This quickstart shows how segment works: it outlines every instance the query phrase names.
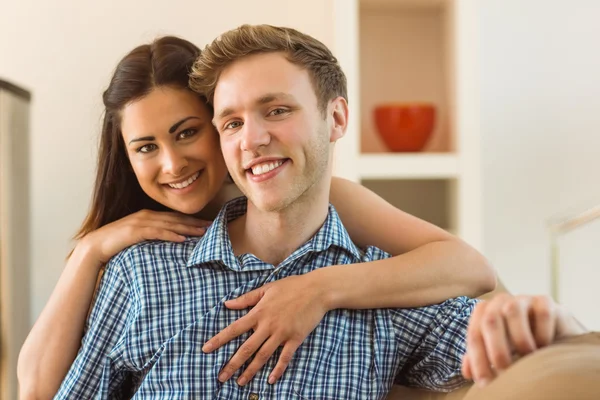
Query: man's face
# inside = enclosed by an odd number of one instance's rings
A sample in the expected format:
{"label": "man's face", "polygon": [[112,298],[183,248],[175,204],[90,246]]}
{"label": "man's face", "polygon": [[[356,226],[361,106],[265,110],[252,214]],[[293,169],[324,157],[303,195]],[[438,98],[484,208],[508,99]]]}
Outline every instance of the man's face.
{"label": "man's face", "polygon": [[289,62],[282,53],[268,53],[248,56],[237,61],[225,69],[221,74],[215,90],[214,101],[215,116],[213,121],[219,132],[223,154],[232,178],[254,206],[263,211],[280,211],[312,190],[318,190],[328,173],[330,141],[333,141],[330,118],[324,118],[318,107],[317,99],[308,72]]}

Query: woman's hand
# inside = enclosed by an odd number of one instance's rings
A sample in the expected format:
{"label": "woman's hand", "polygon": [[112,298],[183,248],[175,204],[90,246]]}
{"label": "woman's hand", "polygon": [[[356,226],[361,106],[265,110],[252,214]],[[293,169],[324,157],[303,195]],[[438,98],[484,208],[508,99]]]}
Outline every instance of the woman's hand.
{"label": "woman's hand", "polygon": [[90,249],[100,264],[106,264],[109,259],[127,247],[145,240],[160,240],[176,242],[183,242],[186,236],[202,236],[210,222],[186,215],[174,212],[162,212],[146,210],[141,210],[104,226],[99,229],[88,234],[82,240]]}
{"label": "woman's hand", "polygon": [[254,359],[237,381],[242,386],[248,383],[279,347],[284,346],[278,361],[268,379],[269,384],[275,383],[283,374],[296,350],[320,322],[328,310],[325,304],[325,294],[315,275],[307,274],[289,277],[270,283],[225,303],[226,307],[232,309],[241,309],[253,307],[248,313],[205,343],[203,351],[210,352],[215,350],[237,337],[250,330],[254,331],[251,337],[242,345],[220,373],[219,380],[225,382],[254,354]]}

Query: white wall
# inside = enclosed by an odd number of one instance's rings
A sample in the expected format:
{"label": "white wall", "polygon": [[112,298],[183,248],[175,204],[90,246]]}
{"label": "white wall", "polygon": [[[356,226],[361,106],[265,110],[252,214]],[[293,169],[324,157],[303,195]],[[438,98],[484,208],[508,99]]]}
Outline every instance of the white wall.
{"label": "white wall", "polygon": [[597,307],[600,302],[600,290],[598,290],[598,282],[600,282],[600,248],[598,244],[600,237],[600,220],[596,220],[587,225],[561,236],[559,240],[559,267],[560,283],[559,288],[560,300],[568,309],[572,310],[584,325],[596,331],[600,331],[600,313]]}
{"label": "white wall", "polygon": [[[501,277],[513,292],[549,293],[549,244],[545,227],[547,219],[557,213],[580,210],[600,202],[600,53],[598,49],[600,2],[593,0],[480,0],[481,107],[484,191],[484,218],[485,252],[498,269]],[[564,282],[571,282],[564,289],[569,297],[586,295],[597,288],[599,265],[590,265],[592,246],[576,252],[589,267],[584,271],[578,270],[578,289],[570,278]],[[577,313],[590,315],[597,312],[588,301],[588,308],[578,308]],[[589,234],[599,244],[599,230],[592,230]],[[572,250],[569,254],[569,266],[574,263]]]}
{"label": "white wall", "polygon": [[289,1],[265,0],[173,1],[155,2],[136,0],[108,0],[96,1],[64,0],[42,1],[24,0],[16,1],[0,0],[0,76],[30,89],[33,94],[31,133],[31,247],[32,322],[37,317],[51,292],[63,267],[65,257],[70,249],[69,241],[81,223],[87,210],[93,184],[96,148],[101,118],[101,95],[118,60],[133,47],[163,34],[176,34],[203,46],[222,32],[244,23],[266,23],[291,26],[313,35],[328,44],[333,42],[332,18],[333,8],[331,1],[317,0]]}

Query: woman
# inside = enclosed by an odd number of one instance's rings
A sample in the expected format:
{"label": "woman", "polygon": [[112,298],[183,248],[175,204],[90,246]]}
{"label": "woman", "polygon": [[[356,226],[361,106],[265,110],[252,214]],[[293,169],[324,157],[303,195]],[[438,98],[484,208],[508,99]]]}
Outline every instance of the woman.
{"label": "woman", "polygon": [[[144,240],[183,241],[185,236],[201,236],[209,219],[213,218],[224,202],[239,194],[227,178],[227,172],[219,147],[219,138],[211,123],[212,112],[201,98],[188,89],[188,73],[200,50],[190,43],[177,38],[166,37],[135,49],[119,63],[104,97],[105,112],[95,189],[91,210],[77,236],[79,240],[49,301],[32,330],[21,351],[18,371],[22,396],[26,398],[49,398],[55,394],[76,355],[99,273],[110,258],[125,248]],[[439,228],[399,211],[365,188],[341,179],[334,179],[331,190],[331,199],[354,241],[361,246],[374,245],[397,256],[363,266],[378,278],[357,284],[365,294],[384,291],[389,300],[380,307],[412,307],[434,303],[460,295],[476,296],[494,288],[495,280],[493,272],[483,257],[467,245]]]}

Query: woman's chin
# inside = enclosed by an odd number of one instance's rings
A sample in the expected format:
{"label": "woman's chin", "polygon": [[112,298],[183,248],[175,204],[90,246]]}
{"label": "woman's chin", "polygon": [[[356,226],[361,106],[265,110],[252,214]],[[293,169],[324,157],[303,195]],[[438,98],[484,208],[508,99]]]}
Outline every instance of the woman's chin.
{"label": "woman's chin", "polygon": [[185,196],[181,196],[181,198],[174,198],[174,196],[162,196],[160,203],[166,207],[176,212],[191,215],[195,215],[201,212],[206,206],[209,203],[210,199],[206,198],[205,194],[195,195],[192,193]]}
{"label": "woman's chin", "polygon": [[211,193],[205,189],[181,195],[178,192],[176,197],[173,193],[161,193],[160,196],[155,196],[154,200],[173,211],[193,216],[204,213],[206,207],[211,208],[210,206],[213,202],[216,192],[212,197],[206,195]]}
{"label": "woman's chin", "polygon": [[194,216],[201,213],[204,207],[189,206],[189,207],[184,206],[181,206],[177,207],[171,207],[173,210],[181,213]]}

